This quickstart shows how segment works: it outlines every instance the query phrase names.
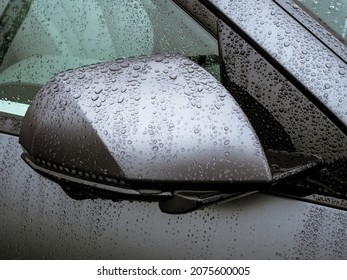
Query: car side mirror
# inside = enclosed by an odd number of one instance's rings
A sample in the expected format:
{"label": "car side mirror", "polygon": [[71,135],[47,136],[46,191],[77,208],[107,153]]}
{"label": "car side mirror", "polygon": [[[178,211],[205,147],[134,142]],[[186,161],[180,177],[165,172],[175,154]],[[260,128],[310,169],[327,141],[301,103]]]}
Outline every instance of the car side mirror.
{"label": "car side mirror", "polygon": [[[211,75],[200,66],[179,55],[154,55],[120,60],[92,65],[60,73],[45,85],[37,94],[24,117],[19,140],[24,150],[22,157],[33,168],[42,174],[61,182],[77,184],[121,194],[150,196],[166,193],[169,197],[178,192],[212,192],[214,197],[216,193],[231,194],[249,192],[266,188],[279,178],[295,174],[299,166],[307,168],[314,166],[320,161],[315,157],[301,157],[301,161],[294,160],[295,164],[282,170],[279,175],[271,171],[271,163],[248,119],[230,93]],[[277,166],[282,157],[275,157]],[[163,210],[169,212],[165,207],[169,203],[163,203]]]}

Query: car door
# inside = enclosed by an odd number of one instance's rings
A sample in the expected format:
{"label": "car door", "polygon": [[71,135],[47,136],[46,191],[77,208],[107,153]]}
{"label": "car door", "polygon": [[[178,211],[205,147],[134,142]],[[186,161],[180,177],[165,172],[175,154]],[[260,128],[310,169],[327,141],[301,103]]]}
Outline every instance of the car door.
{"label": "car door", "polygon": [[[1,237],[0,256],[4,259],[167,259],[346,259],[346,206],[344,198],[324,197],[311,189],[303,195],[296,188],[297,184],[281,184],[271,192],[256,193],[227,202],[212,205],[185,214],[175,215],[162,212],[155,201],[145,198],[137,199],[125,196],[106,199],[94,192],[87,195],[79,189],[65,188],[34,171],[22,159],[22,148],[18,141],[23,118],[35,94],[51,77],[64,70],[84,65],[126,57],[172,52],[179,53],[196,61],[218,79],[226,80],[225,69],[233,63],[223,51],[222,39],[218,47],[217,33],[230,27],[223,26],[225,18],[222,14],[193,1],[177,1],[189,14],[171,1],[125,1],[110,2],[87,0],[81,2],[61,1],[45,3],[41,1],[9,1],[3,11],[2,24],[10,30],[3,48],[0,82],[1,91],[0,110],[0,133]],[[288,131],[275,113],[254,98],[248,98],[248,102],[259,104],[254,110],[263,114],[278,130],[275,134],[253,121],[253,125],[265,148],[296,148]],[[269,135],[273,138],[281,136],[282,142],[267,140]],[[243,110],[252,122],[252,110],[247,111],[247,107]],[[237,91],[229,86],[230,93],[237,95]],[[219,55],[223,66],[220,71],[218,60]],[[22,9],[14,9],[19,3],[23,4]],[[252,88],[245,89],[252,94]]]}

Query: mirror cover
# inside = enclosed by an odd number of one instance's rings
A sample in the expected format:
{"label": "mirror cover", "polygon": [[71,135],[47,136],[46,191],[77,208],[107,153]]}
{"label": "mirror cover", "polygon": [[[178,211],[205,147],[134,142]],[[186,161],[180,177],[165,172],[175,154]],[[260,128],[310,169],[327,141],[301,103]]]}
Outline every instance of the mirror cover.
{"label": "mirror cover", "polygon": [[39,91],[28,110],[24,120],[20,135],[20,141],[26,153],[36,165],[92,180],[124,181],[175,182],[221,182],[244,183],[270,182],[272,178],[266,157],[258,138],[244,113],[227,90],[219,82],[200,66],[179,55],[153,55],[155,56],[124,59],[83,67],[58,74]]}

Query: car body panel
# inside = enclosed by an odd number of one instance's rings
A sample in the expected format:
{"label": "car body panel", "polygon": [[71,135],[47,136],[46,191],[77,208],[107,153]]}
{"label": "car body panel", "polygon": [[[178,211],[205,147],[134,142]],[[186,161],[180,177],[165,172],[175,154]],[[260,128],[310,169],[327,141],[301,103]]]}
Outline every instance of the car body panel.
{"label": "car body panel", "polygon": [[336,259],[347,258],[347,219],[344,211],[286,198],[263,194],[257,194],[183,215],[170,215],[161,212],[156,203],[124,200],[115,202],[100,199],[74,200],[67,196],[60,186],[39,175],[22,161],[18,159],[22,151],[19,146],[17,137],[0,134],[0,149],[5,152],[0,154],[1,171],[0,175],[1,195],[0,199],[1,211],[0,218],[1,224],[0,257],[10,259],[152,259]]}

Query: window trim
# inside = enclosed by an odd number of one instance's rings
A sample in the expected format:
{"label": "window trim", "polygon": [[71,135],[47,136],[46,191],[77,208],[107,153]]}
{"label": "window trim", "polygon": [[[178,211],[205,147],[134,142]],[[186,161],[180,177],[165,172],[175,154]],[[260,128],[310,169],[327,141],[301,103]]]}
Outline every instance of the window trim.
{"label": "window trim", "polygon": [[[341,83],[331,86],[330,83],[334,73],[338,71],[337,65],[346,66],[347,62],[338,56],[318,38],[314,35],[278,4],[277,0],[253,1],[249,0],[241,2],[234,1],[227,5],[223,5],[224,1],[216,0],[199,0],[203,5],[213,13],[222,21],[233,29],[237,34],[285,77],[289,81],[299,90],[333,122],[343,133],[347,134],[347,115],[341,112],[340,108],[333,105],[337,97],[328,100],[323,96],[322,87],[324,83],[325,94],[329,94],[332,92],[341,92],[341,89],[347,85],[347,81],[343,78]],[[327,49],[333,63],[334,67],[330,74],[322,76],[320,83],[316,83],[312,80],[302,75],[302,70],[296,68],[295,61],[299,61],[301,56],[300,52],[296,52],[293,46],[288,47],[293,50],[293,55],[290,60],[283,56],[279,55],[280,51],[278,40],[274,42],[270,40],[265,36],[259,37],[259,30],[251,27],[249,20],[253,14],[240,14],[246,9],[259,9],[262,13],[257,14],[256,21],[264,21],[262,28],[277,28],[275,18],[276,13],[284,13],[280,20],[286,21],[299,32],[300,39],[305,39],[306,34],[310,34],[314,40],[309,40],[309,43],[304,50],[310,60],[311,65],[315,64],[310,48],[317,48],[327,54]],[[265,14],[271,10],[273,15]],[[284,34],[284,27],[279,30]],[[325,87],[326,82],[327,88]]]}
{"label": "window trim", "polygon": [[311,12],[296,0],[290,0],[292,1],[284,0],[272,0],[275,2],[286,12],[290,15],[325,45],[336,55],[345,62],[347,63],[347,42],[341,41],[343,40],[341,36],[330,28],[329,26],[322,21],[318,19],[318,17]]}

